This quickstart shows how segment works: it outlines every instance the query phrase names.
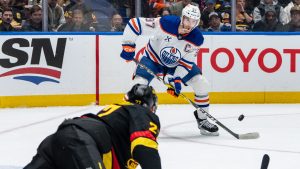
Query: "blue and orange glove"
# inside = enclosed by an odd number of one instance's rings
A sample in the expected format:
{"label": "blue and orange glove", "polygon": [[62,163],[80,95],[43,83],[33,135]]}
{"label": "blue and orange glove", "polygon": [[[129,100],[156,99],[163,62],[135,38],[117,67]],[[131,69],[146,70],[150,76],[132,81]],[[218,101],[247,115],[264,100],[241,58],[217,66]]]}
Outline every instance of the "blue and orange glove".
{"label": "blue and orange glove", "polygon": [[123,49],[120,55],[122,58],[128,61],[134,60],[133,59],[135,55],[135,49],[136,45],[134,44],[122,44]]}
{"label": "blue and orange glove", "polygon": [[176,77],[174,78],[170,78],[168,79],[169,83],[172,86],[168,87],[167,92],[168,93],[173,96],[176,97],[178,97],[181,91],[181,79],[180,77]]}

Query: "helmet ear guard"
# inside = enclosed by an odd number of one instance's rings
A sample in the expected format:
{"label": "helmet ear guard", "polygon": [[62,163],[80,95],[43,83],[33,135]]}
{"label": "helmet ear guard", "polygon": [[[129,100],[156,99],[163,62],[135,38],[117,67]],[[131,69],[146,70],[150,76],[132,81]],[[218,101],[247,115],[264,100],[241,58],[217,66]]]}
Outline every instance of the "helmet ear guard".
{"label": "helmet ear guard", "polygon": [[157,96],[153,88],[150,86],[139,84],[137,84],[133,86],[129,92],[128,91],[124,98],[125,100],[132,103],[139,104],[150,109],[151,111],[155,113],[157,106]]}

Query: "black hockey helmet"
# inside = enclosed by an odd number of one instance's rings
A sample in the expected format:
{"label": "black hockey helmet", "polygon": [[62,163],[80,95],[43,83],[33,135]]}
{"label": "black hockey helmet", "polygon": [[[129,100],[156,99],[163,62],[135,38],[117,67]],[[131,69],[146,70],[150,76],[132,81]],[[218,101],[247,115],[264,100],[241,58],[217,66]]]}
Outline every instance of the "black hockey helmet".
{"label": "black hockey helmet", "polygon": [[150,86],[139,84],[135,84],[131,89],[125,96],[125,100],[129,102],[139,104],[145,107],[147,107],[154,113],[156,112],[157,106],[157,96],[152,86]]}

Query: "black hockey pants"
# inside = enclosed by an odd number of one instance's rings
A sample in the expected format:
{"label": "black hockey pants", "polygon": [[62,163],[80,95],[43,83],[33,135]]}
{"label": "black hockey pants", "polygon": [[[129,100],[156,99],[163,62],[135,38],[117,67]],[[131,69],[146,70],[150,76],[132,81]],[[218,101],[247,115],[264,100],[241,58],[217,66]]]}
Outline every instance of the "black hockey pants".
{"label": "black hockey pants", "polygon": [[32,160],[24,169],[105,169],[104,165],[101,158],[101,155],[97,147],[97,144],[93,138],[86,132],[81,129],[75,125],[67,125],[45,139],[43,141],[40,145],[37,153]]}

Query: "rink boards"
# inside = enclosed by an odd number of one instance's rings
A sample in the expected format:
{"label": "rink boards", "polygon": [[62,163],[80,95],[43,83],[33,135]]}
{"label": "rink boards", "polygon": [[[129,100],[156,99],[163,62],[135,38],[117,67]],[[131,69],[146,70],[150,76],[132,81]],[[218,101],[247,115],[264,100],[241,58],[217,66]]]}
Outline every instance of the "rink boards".
{"label": "rink boards", "polygon": [[[79,105],[94,104],[106,104],[120,101],[124,94],[132,85],[131,80],[135,67],[135,63],[127,63],[119,57],[121,50],[121,34],[70,34],[58,34],[10,34],[0,36],[1,47],[0,56],[0,107]],[[233,34],[205,34],[205,41],[197,55],[197,65],[202,68],[203,73],[210,83],[211,90],[210,97],[210,103],[300,103],[299,56],[300,58],[299,38],[300,34],[271,34],[267,35]],[[152,84],[159,94],[159,103],[187,103],[182,99],[175,99],[165,93],[166,87],[155,79]],[[137,49],[141,49],[147,41],[147,37],[138,39]],[[184,87],[183,92],[193,99],[192,88]]]}

